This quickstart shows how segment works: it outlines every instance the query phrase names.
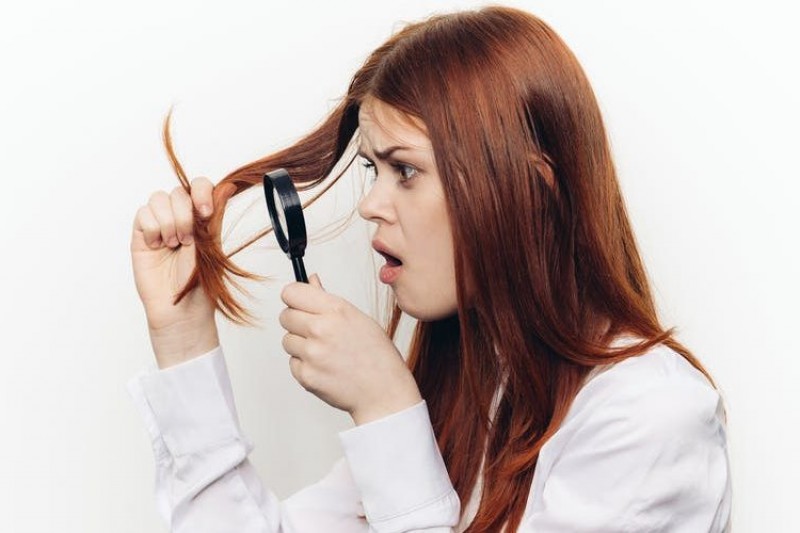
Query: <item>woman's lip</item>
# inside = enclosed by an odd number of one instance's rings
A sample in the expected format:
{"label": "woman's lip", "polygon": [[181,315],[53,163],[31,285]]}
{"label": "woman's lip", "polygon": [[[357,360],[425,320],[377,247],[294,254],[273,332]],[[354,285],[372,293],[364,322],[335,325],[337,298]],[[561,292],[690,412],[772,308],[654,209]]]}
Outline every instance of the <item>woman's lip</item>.
{"label": "woman's lip", "polygon": [[402,259],[393,253],[393,251],[379,239],[375,238],[372,242],[373,249],[378,253],[387,261],[381,268],[379,274],[380,281],[385,284],[390,285],[394,283],[400,275],[403,267],[403,263]]}
{"label": "woman's lip", "polygon": [[375,251],[384,257],[388,261],[390,257],[396,259],[401,265],[404,261],[397,255],[387,246],[379,240],[376,239],[372,241],[372,246]]}
{"label": "woman's lip", "polygon": [[400,274],[402,269],[402,265],[393,266],[386,264],[381,267],[379,274],[379,278],[381,282],[385,284],[390,285],[396,281]]}

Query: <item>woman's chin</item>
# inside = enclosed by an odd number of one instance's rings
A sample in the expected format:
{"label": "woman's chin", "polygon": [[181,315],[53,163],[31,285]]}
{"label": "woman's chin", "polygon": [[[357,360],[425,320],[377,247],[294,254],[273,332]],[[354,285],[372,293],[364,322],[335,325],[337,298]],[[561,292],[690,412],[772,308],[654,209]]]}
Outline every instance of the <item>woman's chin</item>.
{"label": "woman's chin", "polygon": [[[454,316],[458,312],[457,308],[445,308],[434,305],[422,305],[418,302],[409,302],[405,300],[395,293],[397,306],[407,315],[421,322],[433,322]],[[418,305],[413,305],[415,303]]]}

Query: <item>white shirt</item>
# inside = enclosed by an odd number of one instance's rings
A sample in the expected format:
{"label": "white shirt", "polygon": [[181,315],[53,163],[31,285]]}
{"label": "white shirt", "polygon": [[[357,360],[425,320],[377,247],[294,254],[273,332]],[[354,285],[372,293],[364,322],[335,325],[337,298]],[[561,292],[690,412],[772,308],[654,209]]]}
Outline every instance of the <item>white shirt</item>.
{"label": "white shirt", "polygon": [[[252,448],[240,429],[228,374],[220,347],[207,354],[168,369],[144,372],[130,381],[129,390],[141,412],[150,435],[156,461],[156,497],[159,510],[174,533],[330,533],[405,532],[450,533],[463,531],[476,514],[481,486],[476,487],[460,521],[460,503],[439,452],[424,401],[401,412],[339,433],[344,455],[323,479],[281,502],[262,482],[247,458]],[[683,358],[663,345],[595,373],[579,392],[563,424],[541,450],[519,533],[646,532],[692,533],[729,531],[731,497],[726,435],[721,398],[700,373]]]}

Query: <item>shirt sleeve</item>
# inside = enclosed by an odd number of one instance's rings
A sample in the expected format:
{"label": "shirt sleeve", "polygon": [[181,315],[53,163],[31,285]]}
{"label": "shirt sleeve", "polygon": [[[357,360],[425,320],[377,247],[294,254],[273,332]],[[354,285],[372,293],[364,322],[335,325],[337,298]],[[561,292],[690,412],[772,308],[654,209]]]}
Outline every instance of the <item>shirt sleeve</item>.
{"label": "shirt sleeve", "polygon": [[340,438],[355,481],[363,496],[363,504],[367,518],[374,531],[382,533],[420,531],[432,533],[449,533],[459,522],[460,500],[452,485],[434,435],[426,404],[424,400],[416,405],[398,413],[340,433]]}
{"label": "shirt sleeve", "polygon": [[174,533],[316,533],[322,531],[333,533],[402,532],[424,531],[430,533],[449,532],[458,519],[459,505],[436,444],[424,402],[404,411],[341,433],[346,458],[337,462],[327,476],[282,502],[263,484],[247,457],[253,447],[241,432],[222,350],[218,347],[207,354],[167,369],[142,372],[128,383],[129,391],[143,418],[150,437],[156,464],[156,502],[160,513]]}
{"label": "shirt sleeve", "polygon": [[536,472],[546,476],[536,503],[528,514],[521,531],[543,533],[659,532],[676,533],[720,532],[729,530],[730,502],[730,482],[722,402],[717,392],[707,384],[699,381],[665,377],[649,383],[617,388],[610,396],[594,398],[598,402],[576,417],[577,430],[567,432],[569,436],[547,472]]}

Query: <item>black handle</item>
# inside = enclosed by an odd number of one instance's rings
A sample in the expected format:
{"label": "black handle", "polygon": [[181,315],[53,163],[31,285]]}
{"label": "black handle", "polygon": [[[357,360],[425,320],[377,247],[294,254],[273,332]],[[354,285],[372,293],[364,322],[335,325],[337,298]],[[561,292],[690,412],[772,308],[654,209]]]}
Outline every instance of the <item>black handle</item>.
{"label": "black handle", "polygon": [[301,282],[308,283],[308,280],[303,261],[302,257],[292,257],[292,265],[294,270],[296,281]]}

